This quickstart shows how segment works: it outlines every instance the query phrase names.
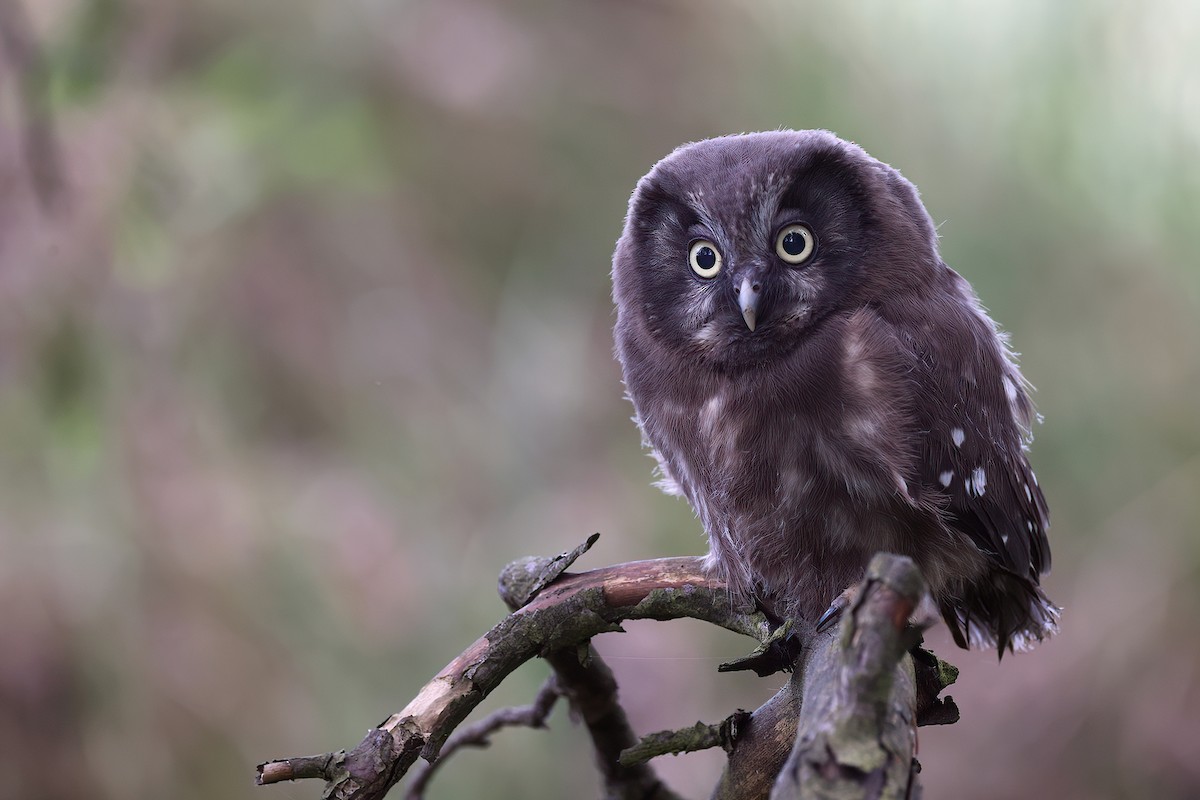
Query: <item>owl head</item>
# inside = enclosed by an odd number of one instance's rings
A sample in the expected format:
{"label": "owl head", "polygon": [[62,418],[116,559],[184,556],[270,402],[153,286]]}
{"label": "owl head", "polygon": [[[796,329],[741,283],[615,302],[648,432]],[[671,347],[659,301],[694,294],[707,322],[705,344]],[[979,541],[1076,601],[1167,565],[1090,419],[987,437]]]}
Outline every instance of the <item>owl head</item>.
{"label": "owl head", "polygon": [[619,313],[617,325],[642,326],[638,339],[651,338],[660,347],[730,370],[748,367],[790,351],[827,316],[851,304],[860,306],[929,280],[939,262],[934,227],[913,186],[894,169],[825,130],[767,132],[727,136],[684,145],[659,162],[637,185],[614,257],[614,296]]}

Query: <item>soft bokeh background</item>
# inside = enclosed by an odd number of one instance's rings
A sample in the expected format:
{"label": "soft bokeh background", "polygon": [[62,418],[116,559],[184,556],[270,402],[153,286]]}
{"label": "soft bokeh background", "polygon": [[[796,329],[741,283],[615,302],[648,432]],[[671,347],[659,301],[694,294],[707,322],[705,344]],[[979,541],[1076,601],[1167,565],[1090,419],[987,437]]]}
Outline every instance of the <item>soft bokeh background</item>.
{"label": "soft bokeh background", "polygon": [[[958,652],[938,633],[937,649],[962,667],[959,725],[921,731],[927,797],[1200,797],[1200,523],[1200,7],[1190,0],[961,3],[640,2],[23,0],[24,18],[46,61],[24,84],[54,123],[63,185],[39,203],[12,60],[0,75],[0,796],[34,798],[317,798],[318,784],[252,788],[256,761],[352,745],[502,614],[494,577],[511,558],[566,550],[595,530],[604,535],[585,565],[704,551],[699,527],[684,504],[656,493],[610,353],[609,258],[634,181],[676,144],[715,134],[778,127],[831,127],[915,180],[943,236],[944,253],[1011,332],[1044,414],[1033,458],[1054,510],[1052,595],[1066,608],[1062,635],[1033,654],[1004,660]],[[639,625],[602,639],[641,732],[716,719],[766,698],[781,681],[714,673],[750,643],[688,623]],[[559,709],[547,732],[505,732],[491,750],[461,754],[436,781],[431,797],[587,797],[598,793],[585,736]],[[662,773],[689,796],[707,796],[722,759],[709,753],[661,760]],[[513,676],[487,707],[528,701],[547,670],[535,662]]]}

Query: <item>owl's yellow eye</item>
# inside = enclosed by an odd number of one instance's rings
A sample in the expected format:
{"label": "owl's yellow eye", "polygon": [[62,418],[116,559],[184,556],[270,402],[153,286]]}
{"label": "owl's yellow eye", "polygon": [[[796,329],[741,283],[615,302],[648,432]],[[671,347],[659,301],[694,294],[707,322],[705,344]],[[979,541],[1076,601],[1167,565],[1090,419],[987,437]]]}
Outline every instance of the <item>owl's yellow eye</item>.
{"label": "owl's yellow eye", "polygon": [[689,249],[689,263],[692,270],[699,276],[703,278],[711,278],[718,274],[722,266],[722,258],[715,244],[706,240],[696,240]]}
{"label": "owl's yellow eye", "polygon": [[810,229],[800,224],[790,224],[783,228],[778,235],[775,248],[778,256],[787,263],[797,265],[802,263],[811,257],[815,247],[815,239]]}

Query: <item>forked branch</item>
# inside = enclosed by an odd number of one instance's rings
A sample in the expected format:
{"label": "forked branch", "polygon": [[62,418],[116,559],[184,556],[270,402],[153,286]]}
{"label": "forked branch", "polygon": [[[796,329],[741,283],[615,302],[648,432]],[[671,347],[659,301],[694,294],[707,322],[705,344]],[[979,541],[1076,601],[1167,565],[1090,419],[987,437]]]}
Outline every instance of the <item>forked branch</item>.
{"label": "forked branch", "polygon": [[[616,682],[588,642],[596,634],[619,630],[621,620],[698,618],[767,643],[773,630],[765,615],[732,607],[725,587],[702,572],[699,558],[672,558],[622,564],[579,574],[566,574],[565,569],[595,541],[595,536],[578,549],[550,559],[528,559],[509,565],[501,579],[501,594],[515,610],[436,675],[407,706],[375,729],[353,750],[259,764],[258,783],[318,777],[326,781],[325,797],[360,800],[383,797],[420,756],[434,762],[454,729],[512,671],[533,657],[545,657],[555,670],[557,686],[588,725],[608,798],[675,798],[641,759],[618,760],[620,753],[637,743],[617,699]],[[781,776],[772,797],[809,796],[809,783],[836,773],[844,787],[856,782],[865,793],[812,795],[904,797],[910,785],[917,708],[936,708],[942,722],[957,714],[951,703],[939,705],[935,695],[945,684],[937,677],[914,681],[913,661],[906,653],[919,636],[906,623],[923,590],[918,572],[907,558],[877,555],[857,604],[847,613],[840,638],[829,634],[812,641],[790,683],[753,714],[741,717],[734,733],[709,739],[730,751],[729,765],[713,797],[728,799],[766,798],[776,775]],[[947,666],[929,656],[918,662],[918,671],[948,675]],[[934,694],[918,701],[918,684]],[[878,791],[899,785],[899,793]]]}
{"label": "forked branch", "polygon": [[342,800],[379,799],[406,773],[418,756],[436,760],[443,743],[464,718],[511,672],[532,658],[575,649],[600,633],[620,630],[619,622],[628,619],[654,619],[697,618],[761,640],[771,633],[765,616],[732,608],[723,586],[703,573],[699,558],[672,558],[643,562],[633,562],[574,575],[563,574],[485,634],[439,672],[402,711],[392,715],[351,751],[311,757],[327,767],[316,776],[307,771],[301,776],[286,766],[298,760],[269,761],[257,767],[260,785],[300,777],[321,777],[327,781],[326,797]]}

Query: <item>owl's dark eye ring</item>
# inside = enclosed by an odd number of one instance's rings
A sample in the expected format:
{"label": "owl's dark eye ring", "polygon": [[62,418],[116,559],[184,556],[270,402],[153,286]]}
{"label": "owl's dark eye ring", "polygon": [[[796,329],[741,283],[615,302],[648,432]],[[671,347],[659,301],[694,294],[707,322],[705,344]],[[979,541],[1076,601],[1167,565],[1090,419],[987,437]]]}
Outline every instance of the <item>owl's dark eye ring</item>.
{"label": "owl's dark eye ring", "polygon": [[715,244],[708,240],[699,239],[690,244],[688,260],[690,267],[696,275],[706,279],[715,277],[721,270],[723,262],[720,252]]}
{"label": "owl's dark eye ring", "polygon": [[781,229],[777,237],[775,246],[776,254],[785,262],[792,265],[798,265],[803,263],[811,257],[815,248],[815,237],[812,232],[807,226],[798,223],[788,225]]}

